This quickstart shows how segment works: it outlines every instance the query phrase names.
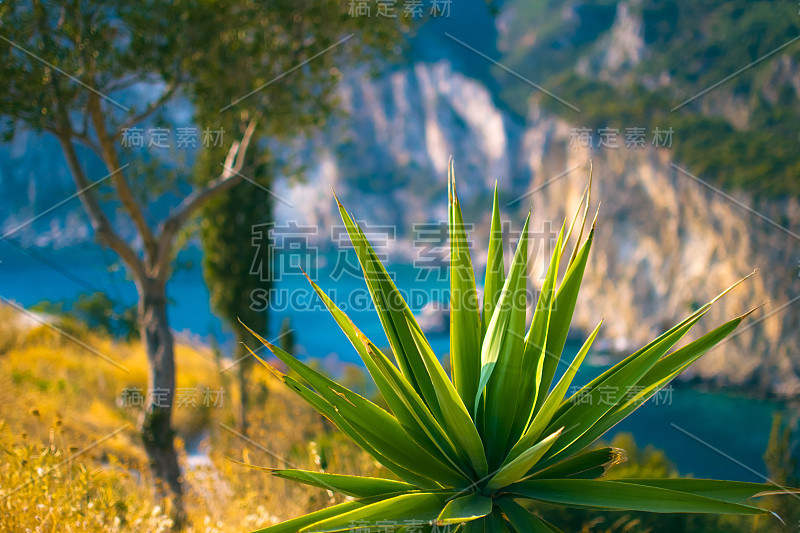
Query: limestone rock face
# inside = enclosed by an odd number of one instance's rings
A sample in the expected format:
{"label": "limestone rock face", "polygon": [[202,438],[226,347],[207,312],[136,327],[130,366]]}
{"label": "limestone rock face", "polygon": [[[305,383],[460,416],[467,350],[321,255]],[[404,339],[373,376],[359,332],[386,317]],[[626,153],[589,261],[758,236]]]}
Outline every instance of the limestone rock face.
{"label": "limestone rock face", "polygon": [[[591,156],[594,167],[594,197],[602,202],[593,252],[576,315],[576,324],[588,330],[603,316],[607,317],[602,334],[610,347],[635,349],[757,267],[758,273],[712,307],[698,329],[698,333],[766,302],[770,302],[744,322],[732,339],[708,353],[688,371],[706,380],[733,387],[753,387],[785,397],[800,394],[798,345],[800,320],[800,306],[792,299],[800,287],[797,252],[800,236],[792,228],[800,228],[800,208],[796,200],[756,202],[744,195],[721,193],[685,173],[692,172],[673,161],[669,149],[582,151],[569,149],[570,138],[560,121],[535,116],[528,125],[523,153],[544,154],[541,159],[528,159],[533,189],[557,168],[570,168]],[[585,179],[576,171],[533,194],[534,211],[558,219],[575,210]]]}
{"label": "limestone rock face", "polygon": [[444,189],[447,157],[453,154],[466,218],[477,223],[474,236],[476,269],[483,254],[492,188],[497,178],[504,200],[503,217],[515,230],[529,208],[533,208],[531,282],[540,283],[553,239],[565,217],[574,214],[588,180],[590,158],[595,172],[591,216],[601,201],[597,235],[575,317],[576,334],[590,330],[605,315],[601,344],[612,351],[631,352],[755,269],[759,272],[712,308],[697,329],[697,334],[769,301],[742,325],[735,337],[705,356],[685,374],[721,385],[789,397],[800,394],[800,304],[791,299],[799,292],[800,209],[796,200],[757,202],[745,194],[716,191],[673,158],[672,149],[652,147],[650,131],[644,149],[625,148],[624,125],[620,125],[618,148],[577,148],[572,125],[539,109],[534,103],[525,121],[515,120],[494,104],[486,88],[442,62],[395,72],[386,79],[368,80],[354,76],[342,92],[350,112],[345,132],[333,130],[319,138],[308,151],[315,178],[302,187],[288,192],[304,213],[283,211],[282,216],[329,224],[336,222],[327,187],[331,183],[361,219],[397,227],[396,251],[414,260],[413,223],[446,220]]}

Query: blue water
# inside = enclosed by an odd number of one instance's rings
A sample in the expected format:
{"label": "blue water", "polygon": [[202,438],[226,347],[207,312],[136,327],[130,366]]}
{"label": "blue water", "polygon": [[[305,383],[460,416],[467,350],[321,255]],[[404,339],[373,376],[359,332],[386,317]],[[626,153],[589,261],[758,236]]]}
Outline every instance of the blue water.
{"label": "blue water", "polygon": [[[711,393],[676,387],[668,404],[659,405],[649,402],[609,433],[608,438],[619,431],[631,431],[641,447],[651,444],[664,450],[682,473],[691,473],[696,476],[762,481],[758,474],[765,474],[762,456],[768,440],[773,411],[781,408],[780,404],[715,392]],[[127,304],[135,302],[135,289],[120,269],[109,273],[110,254],[104,254],[94,245],[75,250],[38,252],[42,257],[35,259],[4,242],[0,243],[0,296],[28,306],[46,299],[51,301],[68,300],[89,289],[104,291],[114,300]],[[271,314],[271,334],[275,335],[284,316],[290,317],[300,356],[326,358],[330,361],[358,362],[357,356],[328,313],[311,294],[308,283],[302,275],[286,275],[275,287],[297,297],[293,307],[284,301],[275,302],[279,308]],[[197,252],[181,255],[180,262],[187,266],[178,270],[169,285],[170,319],[175,330],[188,332],[206,340],[214,336],[224,341],[231,337],[209,310],[207,290],[203,282]],[[335,281],[329,279],[329,269],[322,268],[316,279],[337,303],[350,307],[348,313],[360,329],[378,345],[387,344],[377,317],[366,304],[365,284],[361,279],[346,275]],[[400,290],[414,287],[410,305],[415,312],[431,299],[441,300],[448,282],[433,275],[427,280],[416,279],[420,272],[409,265],[393,265],[390,269]],[[579,372],[575,382],[587,382],[605,368],[588,366]],[[429,339],[438,354],[448,352],[448,339],[445,334]],[[576,347],[568,344],[566,352],[575,352]],[[52,262],[55,268],[44,264],[42,260]]]}

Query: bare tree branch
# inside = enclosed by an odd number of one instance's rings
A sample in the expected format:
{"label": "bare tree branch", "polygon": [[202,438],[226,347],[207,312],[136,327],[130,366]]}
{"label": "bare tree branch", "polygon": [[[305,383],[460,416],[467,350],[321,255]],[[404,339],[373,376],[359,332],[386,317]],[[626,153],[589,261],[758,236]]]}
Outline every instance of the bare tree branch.
{"label": "bare tree branch", "polygon": [[154,263],[154,273],[159,276],[166,276],[171,255],[174,239],[180,229],[199,208],[212,197],[231,188],[241,181],[240,173],[244,164],[245,156],[251,142],[258,121],[254,117],[249,123],[240,141],[235,141],[228,152],[223,170],[219,176],[201,188],[194,191],[183,200],[159,226],[159,248],[157,257]]}
{"label": "bare tree branch", "polygon": [[164,81],[158,76],[151,73],[141,73],[134,75],[127,75],[115,80],[111,80],[108,84],[106,84],[103,90],[106,94],[129,88],[143,82],[152,83],[158,83]]}
{"label": "bare tree branch", "polygon": [[103,157],[101,148],[98,143],[91,139],[88,135],[76,132],[72,132],[71,136],[76,140],[91,150],[98,158],[102,159]]}
{"label": "bare tree branch", "polygon": [[[90,187],[90,182],[86,175],[78,157],[72,139],[76,136],[67,110],[56,104],[55,111],[57,125],[54,131],[61,146],[69,168],[77,188],[80,192],[79,197],[88,215],[98,242],[107,246],[117,253],[130,270],[137,284],[142,284],[145,280],[145,270],[143,262],[136,252],[114,229]],[[59,94],[58,77],[53,77],[51,81],[51,88],[55,96]]]}
{"label": "bare tree branch", "polygon": [[116,233],[97,199],[94,195],[94,191],[90,187],[91,183],[86,176],[79,160],[69,132],[62,130],[57,136],[74,181],[80,193],[79,197],[89,217],[98,242],[107,246],[117,253],[130,270],[138,284],[145,280],[145,270],[143,262],[132,247]]}
{"label": "bare tree branch", "polygon": [[107,132],[103,114],[98,97],[93,94],[89,94],[89,110],[94,128],[99,141],[103,159],[109,171],[115,173],[112,179],[123,207],[132,220],[143,241],[146,259],[151,259],[157,254],[158,244],[150,227],[145,219],[143,208],[139,205],[123,172],[118,172],[120,165],[118,154],[113,145],[114,141]]}
{"label": "bare tree branch", "polygon": [[118,140],[125,130],[134,126],[147,118],[155,112],[160,107],[170,99],[172,98],[181,85],[177,82],[169,84],[158,99],[150,104],[141,112],[131,117],[119,126],[111,136],[113,140]]}

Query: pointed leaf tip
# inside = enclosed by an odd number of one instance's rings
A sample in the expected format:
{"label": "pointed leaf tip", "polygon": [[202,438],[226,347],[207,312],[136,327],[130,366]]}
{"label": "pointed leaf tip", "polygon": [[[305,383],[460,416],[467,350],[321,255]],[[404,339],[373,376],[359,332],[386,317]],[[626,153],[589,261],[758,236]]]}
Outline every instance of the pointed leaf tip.
{"label": "pointed leaf tip", "polygon": [[332,184],[329,184],[330,187],[333,195],[338,207],[340,208],[344,208],[339,200],[334,188]]}
{"label": "pointed leaf tip", "polygon": [[738,318],[736,319],[743,320],[755,312],[763,308],[769,303],[770,303],[770,300],[768,300],[753,308],[739,316]]}
{"label": "pointed leaf tip", "polygon": [[755,274],[755,269],[754,271],[740,279],[734,283],[710,301],[705,305],[709,306],[715,303],[730,292],[741,284]]}
{"label": "pointed leaf tip", "polygon": [[[257,355],[250,347],[243,343],[242,343],[249,352],[253,356],[264,366],[277,378],[282,382],[286,383],[286,374],[285,374],[270,364],[264,359]],[[268,349],[272,349],[268,347]]]}
{"label": "pointed leaf tip", "polygon": [[313,282],[311,279],[302,267],[299,267],[301,271],[308,281],[313,284]]}
{"label": "pointed leaf tip", "polygon": [[242,462],[226,456],[225,458],[229,461],[245,467],[262,471],[266,472],[270,474],[274,474],[275,472],[281,470],[275,468],[265,467],[248,463]]}

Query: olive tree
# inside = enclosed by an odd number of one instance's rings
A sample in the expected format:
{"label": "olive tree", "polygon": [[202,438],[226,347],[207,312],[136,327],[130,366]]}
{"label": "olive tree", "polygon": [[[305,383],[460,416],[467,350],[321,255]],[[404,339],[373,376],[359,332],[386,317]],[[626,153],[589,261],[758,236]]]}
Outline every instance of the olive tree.
{"label": "olive tree", "polygon": [[[119,0],[112,3],[95,0],[7,0],[0,4],[0,107],[4,138],[9,141],[20,128],[56,138],[98,243],[116,253],[138,291],[138,322],[149,365],[148,389],[168,390],[167,399],[150,394],[139,426],[158,495],[168,498],[178,523],[183,518],[182,491],[171,422],[175,376],[174,340],[168,316],[167,289],[182,231],[209,200],[245,182],[243,171],[248,151],[255,149],[254,138],[285,140],[319,127],[335,106],[335,87],[341,68],[382,55],[400,42],[404,19],[350,16],[347,3],[330,0],[217,1],[191,0]],[[196,125],[225,127],[225,152],[213,175],[199,178],[194,157],[177,158],[123,147],[126,133],[141,125],[169,125],[177,119],[167,110],[190,105]],[[87,167],[100,161],[110,175],[100,187],[90,177]]]}

